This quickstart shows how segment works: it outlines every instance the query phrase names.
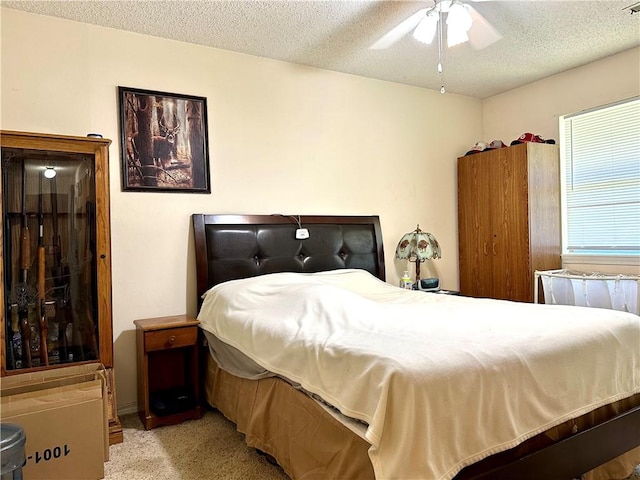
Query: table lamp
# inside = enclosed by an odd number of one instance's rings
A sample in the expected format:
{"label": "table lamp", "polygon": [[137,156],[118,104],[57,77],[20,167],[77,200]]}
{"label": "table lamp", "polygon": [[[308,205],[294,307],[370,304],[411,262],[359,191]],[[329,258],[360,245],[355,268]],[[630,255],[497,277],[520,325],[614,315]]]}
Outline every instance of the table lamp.
{"label": "table lamp", "polygon": [[422,290],[420,279],[420,264],[426,260],[431,259],[441,258],[441,249],[435,237],[430,233],[422,231],[418,224],[415,230],[405,234],[401,239],[396,249],[396,258],[401,259],[406,259],[410,261],[415,261],[416,265],[416,284],[418,289]]}

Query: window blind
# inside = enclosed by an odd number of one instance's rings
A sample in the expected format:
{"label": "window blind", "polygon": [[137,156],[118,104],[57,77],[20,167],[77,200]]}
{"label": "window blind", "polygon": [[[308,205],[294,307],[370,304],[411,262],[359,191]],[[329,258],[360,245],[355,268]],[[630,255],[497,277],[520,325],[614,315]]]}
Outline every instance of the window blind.
{"label": "window blind", "polygon": [[566,253],[640,255],[640,97],[596,109],[562,117],[560,127],[561,137],[560,146],[563,165],[563,241]]}

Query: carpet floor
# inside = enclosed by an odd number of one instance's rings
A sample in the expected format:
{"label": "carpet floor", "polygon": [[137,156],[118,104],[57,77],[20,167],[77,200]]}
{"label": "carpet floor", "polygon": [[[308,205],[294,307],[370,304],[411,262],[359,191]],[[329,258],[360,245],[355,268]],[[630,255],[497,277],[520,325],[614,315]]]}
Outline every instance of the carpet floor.
{"label": "carpet floor", "polygon": [[161,427],[146,431],[136,414],[121,416],[123,428],[124,442],[110,447],[110,459],[105,464],[105,480],[246,480],[289,480],[288,476],[278,467],[268,463],[264,457],[245,444],[243,435],[235,430],[235,426],[217,411],[207,410],[200,420],[189,420],[177,425]]}
{"label": "carpet floor", "polygon": [[[146,432],[136,413],[122,416],[124,443],[110,446],[110,460],[105,463],[105,480],[286,480],[290,479],[280,468],[271,464],[254,449],[246,446],[243,435],[237,432],[233,424],[216,411],[207,410],[200,420],[190,420],[177,425],[157,428]],[[640,480],[640,467],[627,480]]]}

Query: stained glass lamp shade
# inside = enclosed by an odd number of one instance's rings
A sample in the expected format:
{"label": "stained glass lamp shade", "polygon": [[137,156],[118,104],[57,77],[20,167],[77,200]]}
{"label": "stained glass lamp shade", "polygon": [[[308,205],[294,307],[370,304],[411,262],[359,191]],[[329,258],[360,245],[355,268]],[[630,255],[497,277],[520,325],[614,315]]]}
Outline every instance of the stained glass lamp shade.
{"label": "stained glass lamp shade", "polygon": [[401,259],[406,259],[410,261],[415,261],[416,265],[416,284],[420,285],[420,264],[426,260],[441,258],[441,250],[438,241],[431,233],[422,231],[418,224],[415,230],[405,234],[401,239],[396,249],[396,258]]}

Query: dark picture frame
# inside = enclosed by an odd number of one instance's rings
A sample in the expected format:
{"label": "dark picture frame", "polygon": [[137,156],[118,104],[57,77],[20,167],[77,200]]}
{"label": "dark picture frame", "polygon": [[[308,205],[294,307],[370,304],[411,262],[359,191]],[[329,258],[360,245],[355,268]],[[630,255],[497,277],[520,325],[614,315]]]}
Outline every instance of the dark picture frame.
{"label": "dark picture frame", "polygon": [[120,121],[122,186],[122,191],[172,192],[211,193],[210,180],[206,98],[194,96],[118,86],[118,92]]}

